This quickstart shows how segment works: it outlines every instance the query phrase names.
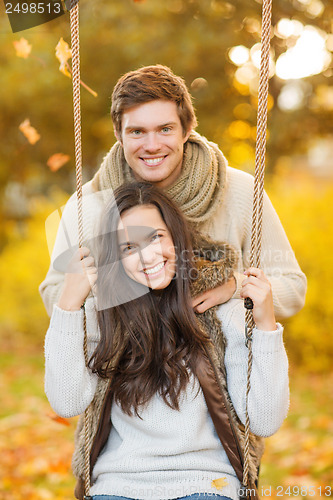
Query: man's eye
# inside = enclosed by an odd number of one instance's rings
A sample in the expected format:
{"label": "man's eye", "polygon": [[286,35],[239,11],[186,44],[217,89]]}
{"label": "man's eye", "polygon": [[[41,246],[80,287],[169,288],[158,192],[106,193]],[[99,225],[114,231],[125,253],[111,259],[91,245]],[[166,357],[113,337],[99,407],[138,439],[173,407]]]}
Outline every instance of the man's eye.
{"label": "man's eye", "polygon": [[137,136],[141,134],[141,130],[134,130],[133,129],[132,134]]}
{"label": "man's eye", "polygon": [[163,127],[162,132],[167,133],[171,131],[171,127]]}

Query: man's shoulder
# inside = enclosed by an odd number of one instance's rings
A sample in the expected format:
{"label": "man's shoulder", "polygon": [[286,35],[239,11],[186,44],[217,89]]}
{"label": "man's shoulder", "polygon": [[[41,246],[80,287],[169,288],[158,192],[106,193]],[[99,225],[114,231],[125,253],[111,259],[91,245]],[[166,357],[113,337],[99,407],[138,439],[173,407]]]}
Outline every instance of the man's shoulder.
{"label": "man's shoulder", "polygon": [[252,174],[249,173],[239,169],[233,167],[227,166],[227,185],[228,187],[232,186],[233,187],[238,185],[240,187],[244,186],[244,187],[248,188],[249,186],[252,187],[254,182],[254,178]]}
{"label": "man's shoulder", "polygon": [[[91,194],[95,193],[95,189],[94,191],[92,180],[90,180],[88,181],[82,185],[82,194],[83,196],[87,196]],[[68,201],[72,200],[77,198],[77,191],[75,191],[70,197]]]}
{"label": "man's shoulder", "polygon": [[227,167],[226,189],[225,190],[224,197],[226,205],[231,204],[235,209],[235,205],[243,206],[243,205],[247,207],[249,203],[252,203],[253,190],[254,184],[254,177],[250,174],[241,170],[231,167]]}
{"label": "man's shoulder", "polygon": [[92,179],[83,184],[82,188],[83,194],[90,194],[96,192],[93,186],[93,181]]}
{"label": "man's shoulder", "polygon": [[[94,210],[95,208],[99,210],[102,203],[102,195],[100,191],[96,191],[93,187],[92,181],[90,180],[83,185],[82,188],[83,210],[86,212],[88,210]],[[77,191],[75,191],[69,198],[66,204],[65,208],[65,212],[77,211]]]}

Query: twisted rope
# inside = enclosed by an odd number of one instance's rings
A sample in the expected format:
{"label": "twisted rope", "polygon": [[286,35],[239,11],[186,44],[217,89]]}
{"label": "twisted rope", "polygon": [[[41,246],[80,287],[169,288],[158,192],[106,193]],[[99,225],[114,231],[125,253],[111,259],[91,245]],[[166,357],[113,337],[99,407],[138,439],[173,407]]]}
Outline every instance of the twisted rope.
{"label": "twisted rope", "polygon": [[[268,87],[269,75],[269,61],[271,20],[272,0],[263,0],[262,11],[262,28],[261,57],[258,98],[257,123],[256,151],[255,156],[255,174],[253,202],[250,265],[252,267],[260,267],[260,261],[262,230],[263,202],[265,165],[267,118]],[[248,487],[249,479],[249,450],[250,424],[248,410],[248,399],[251,386],[250,381],[253,361],[252,346],[252,341],[253,329],[255,325],[252,310],[246,310],[246,344],[248,348],[248,368],[247,379],[246,402],[245,442],[244,451],[243,482],[243,489]]]}
{"label": "twisted rope", "polygon": [[[72,50],[72,76],[73,98],[74,124],[75,157],[76,177],[77,199],[78,225],[78,238],[79,248],[82,248],[83,242],[83,208],[82,185],[82,158],[81,135],[81,113],[80,90],[80,53],[79,30],[79,5],[78,0],[71,0],[70,9],[71,48]],[[90,437],[88,431],[90,427],[91,412],[89,406],[84,413],[85,452],[84,474],[85,476],[85,496],[89,498],[90,490]],[[84,354],[86,365],[88,364],[87,328],[86,323],[86,315],[84,305],[83,310],[84,316],[83,320],[84,336]]]}

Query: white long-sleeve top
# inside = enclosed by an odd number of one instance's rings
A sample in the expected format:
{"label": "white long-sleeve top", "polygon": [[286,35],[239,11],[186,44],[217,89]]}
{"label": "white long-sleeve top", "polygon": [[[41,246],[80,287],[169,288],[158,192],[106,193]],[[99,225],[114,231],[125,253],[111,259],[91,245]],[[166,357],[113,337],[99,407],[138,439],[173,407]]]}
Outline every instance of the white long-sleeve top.
{"label": "white long-sleeve top", "polygon": [[[112,428],[108,441],[93,470],[93,483],[91,494],[107,494],[147,500],[171,499],[199,492],[216,493],[236,500],[240,484],[217,435],[198,381],[192,374],[190,381],[181,397],[179,411],[171,409],[157,393],[139,413],[142,419],[124,414],[118,404],[113,403],[111,411]],[[82,311],[66,312],[55,306],[45,341],[45,356],[46,362],[45,391],[54,410],[63,417],[71,417],[82,413],[93,399],[98,377],[85,367],[83,345]],[[277,431],[287,413],[289,404],[288,373],[288,362],[283,343],[281,325],[277,325],[277,330],[272,332],[254,330],[253,341],[253,363],[249,401],[249,413],[252,432],[260,436],[268,436]],[[244,342],[244,309],[242,301],[234,299],[220,306],[218,312],[227,341],[225,361],[229,394],[239,417],[244,424],[247,368],[247,349]],[[99,338],[95,309],[92,299],[88,299],[86,306],[89,352],[93,351]],[[211,481],[223,477],[227,483],[223,490],[216,490]]]}
{"label": "white long-sleeve top", "polygon": [[[265,192],[264,201],[261,255],[261,267],[272,285],[273,299],[276,316],[281,319],[289,317],[297,312],[304,306],[306,287],[306,277],[301,270],[276,212]],[[237,287],[234,298],[239,298],[241,283],[244,278],[243,272],[250,264],[251,235],[253,191],[253,176],[240,170],[227,167],[226,174],[226,182],[221,206],[214,216],[199,228],[202,233],[209,236],[214,240],[226,242],[233,246],[240,256],[239,263],[239,268],[235,274]],[[78,243],[77,203],[75,193],[68,202],[63,212],[53,251],[50,268],[45,279],[41,284],[39,289],[47,311],[51,315],[53,306],[59,299],[64,279],[64,270],[56,259],[65,253],[68,248]],[[100,192],[94,192],[91,181],[83,185],[83,203],[84,233],[87,246],[91,249],[101,211],[104,203]],[[55,218],[51,217],[48,227],[54,228]]]}

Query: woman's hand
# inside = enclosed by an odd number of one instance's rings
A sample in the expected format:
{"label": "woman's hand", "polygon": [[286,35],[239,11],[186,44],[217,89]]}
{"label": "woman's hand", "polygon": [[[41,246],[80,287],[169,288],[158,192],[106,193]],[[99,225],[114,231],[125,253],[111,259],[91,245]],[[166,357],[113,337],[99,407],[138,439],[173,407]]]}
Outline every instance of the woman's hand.
{"label": "woman's hand", "polygon": [[57,306],[64,310],[71,311],[79,310],[84,302],[90,291],[96,282],[97,278],[97,270],[94,263],[94,258],[90,254],[90,250],[86,247],[82,247],[77,250],[71,260],[68,267],[68,271],[65,275],[64,286]]}
{"label": "woman's hand", "polygon": [[268,331],[272,331],[276,330],[276,322],[275,318],[271,285],[269,281],[262,270],[251,267],[243,273],[247,276],[242,283],[242,287],[240,295],[243,299],[248,298],[252,299],[253,303],[253,315],[256,326],[259,330]]}

